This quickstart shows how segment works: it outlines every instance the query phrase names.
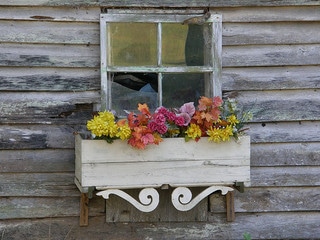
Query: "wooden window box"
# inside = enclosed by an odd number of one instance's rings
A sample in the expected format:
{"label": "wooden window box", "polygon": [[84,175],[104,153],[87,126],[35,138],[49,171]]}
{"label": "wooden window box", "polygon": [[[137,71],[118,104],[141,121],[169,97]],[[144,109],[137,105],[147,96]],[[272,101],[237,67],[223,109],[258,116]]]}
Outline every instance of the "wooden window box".
{"label": "wooden window box", "polygon": [[[172,194],[172,203],[179,211],[187,211],[194,207],[198,202],[215,191],[220,190],[223,195],[233,190],[232,186],[236,183],[243,183],[245,187],[250,185],[250,136],[242,136],[237,142],[232,139],[228,142],[216,143],[208,142],[207,138],[201,138],[198,142],[192,141],[187,142],[182,138],[166,138],[158,145],[151,145],[143,150],[134,149],[125,141],[117,140],[110,144],[103,140],[83,140],[79,134],[75,136],[75,152],[76,156],[75,169],[75,182],[83,196],[83,206],[88,205],[85,197],[92,187],[102,191],[97,193],[108,200],[110,194],[115,194],[125,199],[143,212],[151,212],[156,208],[159,202],[159,196],[156,188],[167,186],[175,188]],[[143,189],[140,193],[140,202],[134,199],[122,190],[137,189]],[[208,187],[192,200],[191,192],[188,187]],[[87,216],[85,216],[82,225],[87,225]],[[81,209],[81,215],[85,215],[86,209]]]}

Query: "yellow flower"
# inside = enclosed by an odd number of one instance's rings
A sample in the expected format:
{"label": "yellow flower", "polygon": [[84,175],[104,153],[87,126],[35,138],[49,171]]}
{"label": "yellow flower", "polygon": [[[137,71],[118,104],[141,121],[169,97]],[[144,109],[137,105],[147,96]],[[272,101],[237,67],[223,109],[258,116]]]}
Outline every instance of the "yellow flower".
{"label": "yellow flower", "polygon": [[118,130],[117,137],[118,137],[122,140],[124,140],[130,138],[131,134],[131,130],[129,126],[127,125],[129,124],[126,124],[119,126],[119,130],[118,128],[119,132]]}
{"label": "yellow flower", "polygon": [[219,143],[221,140],[220,133],[220,129],[210,127],[210,128],[211,129],[207,130],[207,134],[209,137],[208,141],[213,141],[217,143]]}
{"label": "yellow flower", "polygon": [[93,119],[87,122],[87,126],[88,130],[98,137],[107,136],[111,137],[111,138],[115,137],[118,131],[118,128],[114,121],[114,115],[110,112],[105,112],[107,111],[103,112],[99,112],[99,115],[94,117]]}
{"label": "yellow flower", "polygon": [[228,141],[230,140],[230,136],[234,135],[233,134],[233,130],[232,132],[233,129],[231,125],[228,125],[226,128],[220,129],[220,137],[222,141]]}
{"label": "yellow flower", "polygon": [[185,133],[186,133],[188,137],[193,139],[193,140],[197,138],[200,138],[201,136],[201,130],[199,126],[195,124],[191,123],[193,124],[190,124],[190,125]]}
{"label": "yellow flower", "polygon": [[231,125],[235,125],[239,123],[239,121],[235,115],[234,114],[230,116],[227,118],[227,120]]}

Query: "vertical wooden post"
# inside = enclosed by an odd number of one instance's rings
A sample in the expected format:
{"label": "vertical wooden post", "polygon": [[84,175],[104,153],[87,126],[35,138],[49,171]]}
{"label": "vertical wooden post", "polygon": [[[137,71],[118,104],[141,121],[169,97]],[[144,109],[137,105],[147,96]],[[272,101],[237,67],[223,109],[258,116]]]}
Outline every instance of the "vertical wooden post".
{"label": "vertical wooden post", "polygon": [[227,221],[230,222],[231,222],[235,220],[235,216],[234,203],[234,191],[229,191],[226,195],[226,205]]}
{"label": "vertical wooden post", "polygon": [[88,209],[89,201],[88,194],[86,193],[81,193],[80,204],[80,226],[88,226],[89,208]]}

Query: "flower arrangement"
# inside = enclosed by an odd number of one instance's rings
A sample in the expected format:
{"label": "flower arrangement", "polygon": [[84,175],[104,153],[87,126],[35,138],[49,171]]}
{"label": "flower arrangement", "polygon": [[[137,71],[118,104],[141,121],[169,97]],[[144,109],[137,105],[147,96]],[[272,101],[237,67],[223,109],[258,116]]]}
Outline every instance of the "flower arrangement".
{"label": "flower arrangement", "polygon": [[224,102],[220,97],[208,98],[202,96],[196,109],[193,102],[185,103],[178,109],[169,109],[162,106],[156,109],[152,114],[146,104],[138,104],[139,113],[129,112],[126,119],[117,119],[114,113],[108,111],[100,112],[87,122],[87,128],[95,137],[95,139],[104,139],[110,143],[115,139],[127,140],[130,145],[139,149],[143,149],[150,144],[159,144],[163,138],[184,137],[186,141],[193,140],[197,141],[202,137],[208,137],[208,140],[218,143],[222,141],[229,141],[231,137],[237,138],[244,132],[243,123],[251,119],[251,112],[241,112],[237,107],[235,99],[228,99]]}

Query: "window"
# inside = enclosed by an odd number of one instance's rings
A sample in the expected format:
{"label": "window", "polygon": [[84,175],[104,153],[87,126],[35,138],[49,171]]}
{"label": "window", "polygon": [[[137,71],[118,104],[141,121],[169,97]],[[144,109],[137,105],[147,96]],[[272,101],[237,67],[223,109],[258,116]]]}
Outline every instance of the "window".
{"label": "window", "polygon": [[152,12],[116,12],[101,14],[100,20],[101,40],[101,98],[102,109],[115,110],[118,115],[124,114],[123,110],[134,111],[139,103],[147,103],[150,108],[154,109],[159,106],[178,107],[187,102],[192,101],[196,102],[200,96],[214,96],[221,95],[220,77],[221,67],[221,16],[209,12],[203,13],[183,14],[183,12]]}

